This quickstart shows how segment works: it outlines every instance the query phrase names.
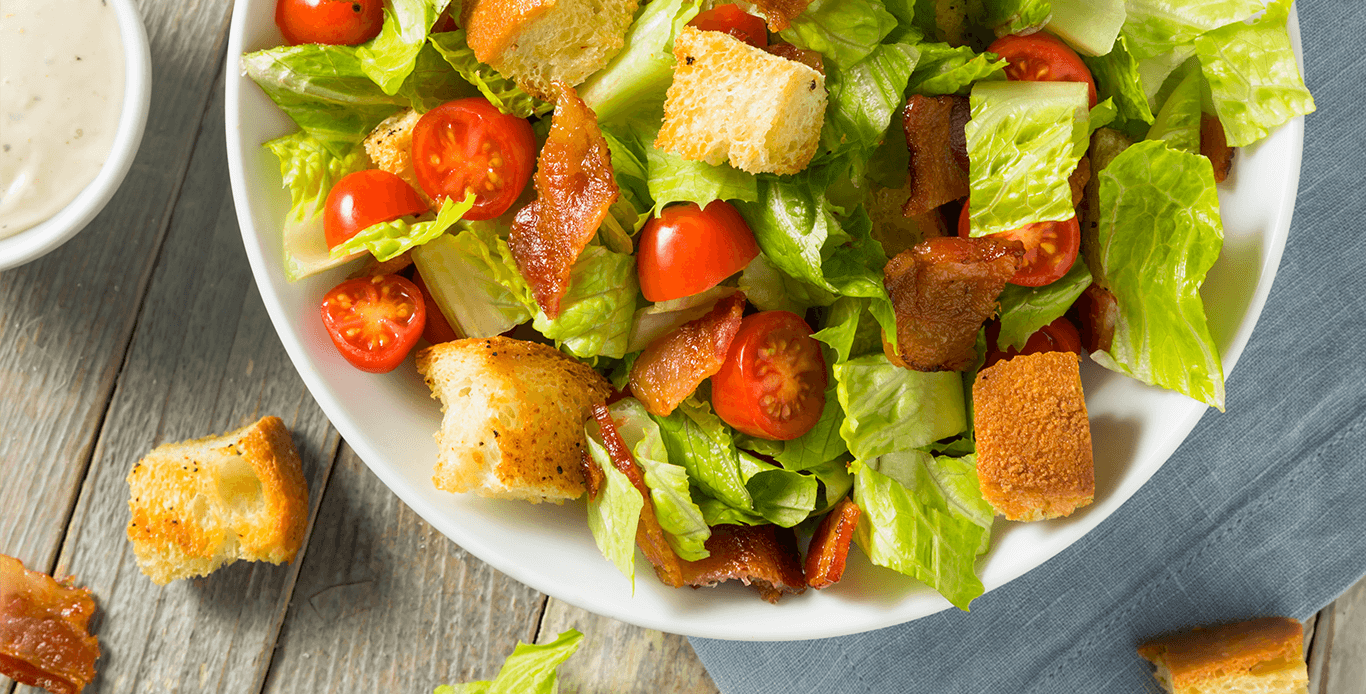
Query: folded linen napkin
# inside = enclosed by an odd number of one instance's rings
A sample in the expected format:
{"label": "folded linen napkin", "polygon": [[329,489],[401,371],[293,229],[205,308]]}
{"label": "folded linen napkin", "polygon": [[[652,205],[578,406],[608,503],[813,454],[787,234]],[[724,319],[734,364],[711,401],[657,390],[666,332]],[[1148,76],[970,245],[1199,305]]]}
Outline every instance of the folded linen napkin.
{"label": "folded linen napkin", "polygon": [[1357,0],[1298,4],[1308,83],[1319,109],[1308,118],[1300,188],[1289,239],[1268,304],[1228,384],[1227,414],[1210,410],[1180,448],[1128,502],[1083,539],[1032,572],[974,601],[971,614],[951,609],[911,623],[854,636],[799,642],[747,643],[692,638],[692,644],[721,690],[726,693],[999,692],[1026,693],[1159,691],[1134,647],[1152,636],[1197,625],[1273,614],[1305,619],[1356,582],[1366,571],[1366,345],[1366,122],[1366,65],[1360,55],[1360,27],[1366,26],[1366,6]]}

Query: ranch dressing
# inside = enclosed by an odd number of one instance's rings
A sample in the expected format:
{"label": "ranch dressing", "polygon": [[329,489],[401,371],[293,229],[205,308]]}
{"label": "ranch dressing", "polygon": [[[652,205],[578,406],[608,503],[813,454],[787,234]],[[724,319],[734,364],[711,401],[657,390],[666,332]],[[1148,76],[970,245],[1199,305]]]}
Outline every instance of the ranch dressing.
{"label": "ranch dressing", "polygon": [[123,48],[115,10],[103,0],[0,0],[0,239],[47,220],[68,204],[96,177],[111,150],[122,107],[125,75]]}

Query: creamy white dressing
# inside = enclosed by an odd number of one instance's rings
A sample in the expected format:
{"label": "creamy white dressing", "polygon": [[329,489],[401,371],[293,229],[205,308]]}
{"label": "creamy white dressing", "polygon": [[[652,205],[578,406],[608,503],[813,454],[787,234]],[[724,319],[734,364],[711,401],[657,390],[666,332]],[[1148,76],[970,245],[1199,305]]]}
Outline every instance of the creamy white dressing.
{"label": "creamy white dressing", "polygon": [[66,206],[96,177],[112,149],[123,101],[125,71],[122,41],[114,8],[102,0],[0,0],[0,239],[45,221]]}

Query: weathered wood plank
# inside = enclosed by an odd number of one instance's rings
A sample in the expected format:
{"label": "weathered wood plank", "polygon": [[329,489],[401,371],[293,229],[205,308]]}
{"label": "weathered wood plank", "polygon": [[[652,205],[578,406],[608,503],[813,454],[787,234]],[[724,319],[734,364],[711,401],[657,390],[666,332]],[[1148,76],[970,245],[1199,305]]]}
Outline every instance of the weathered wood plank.
{"label": "weathered wood plank", "polygon": [[498,572],[452,543],[403,504],[348,447],[344,446],[326,491],[264,690],[273,693],[360,692],[429,692],[438,684],[491,678],[519,640],[531,642],[545,597]]}
{"label": "weathered wood plank", "polygon": [[141,148],[122,187],[104,211],[77,238],[39,261],[0,274],[0,433],[0,551],[18,557],[30,567],[51,570],[119,370],[170,214],[180,188],[215,78],[220,69],[231,2],[192,3],[145,0],[141,4],[154,64],[152,106]]}
{"label": "weathered wood plank", "polygon": [[629,693],[669,692],[679,694],[718,694],[718,690],[685,637],[641,628],[588,612],[558,600],[550,598],[538,634],[538,642],[549,642],[566,629],[576,628],[586,636],[577,652],[559,668],[560,691],[564,694],[586,694],[600,692]]}
{"label": "weathered wood plank", "polygon": [[1311,691],[1323,694],[1366,694],[1366,580],[1362,580],[1348,590],[1332,604],[1319,613],[1315,628],[1315,643],[1309,664],[1311,684]]}
{"label": "weathered wood plank", "polygon": [[96,685],[101,692],[256,692],[261,687],[298,565],[235,564],[208,577],[157,587],[137,569],[124,529],[128,521],[126,474],[136,460],[159,443],[220,433],[270,413],[281,417],[291,429],[302,458],[315,514],[340,440],[303,385],[274,333],[250,273],[233,210],[227,178],[221,78],[196,142],[186,180],[163,247],[58,561],[58,572],[74,574],[97,594],[100,608],[94,628],[105,648]]}

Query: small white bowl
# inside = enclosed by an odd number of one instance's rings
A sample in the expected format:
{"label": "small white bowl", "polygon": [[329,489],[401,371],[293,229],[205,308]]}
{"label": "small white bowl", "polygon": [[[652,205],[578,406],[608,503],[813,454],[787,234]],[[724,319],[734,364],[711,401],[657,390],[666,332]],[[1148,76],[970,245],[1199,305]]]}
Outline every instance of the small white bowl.
{"label": "small white bowl", "polygon": [[44,222],[6,238],[0,239],[0,271],[18,266],[36,259],[60,246],[78,233],[104,208],[121,184],[130,168],[143,136],[150,104],[151,80],[151,61],[148,40],[140,13],[132,0],[109,0],[115,11],[123,47],[125,66],[125,83],[123,101],[116,133],[109,155],[97,175],[70,203]]}

